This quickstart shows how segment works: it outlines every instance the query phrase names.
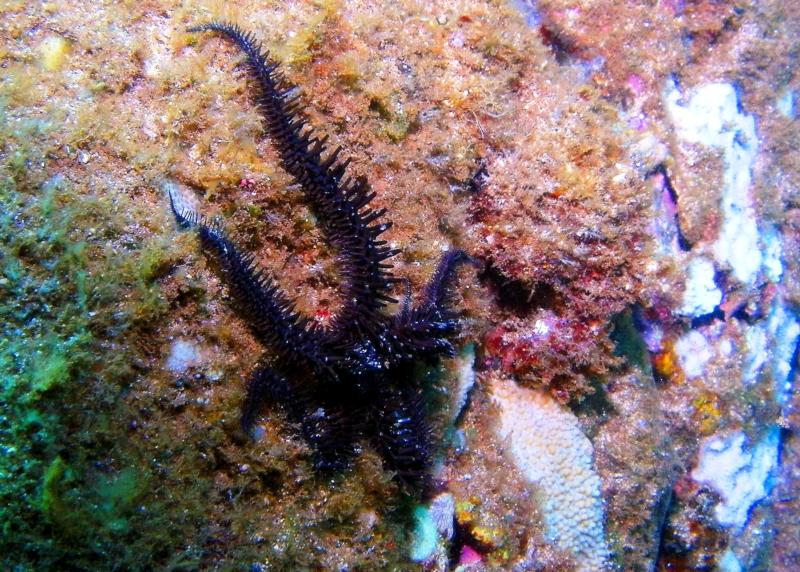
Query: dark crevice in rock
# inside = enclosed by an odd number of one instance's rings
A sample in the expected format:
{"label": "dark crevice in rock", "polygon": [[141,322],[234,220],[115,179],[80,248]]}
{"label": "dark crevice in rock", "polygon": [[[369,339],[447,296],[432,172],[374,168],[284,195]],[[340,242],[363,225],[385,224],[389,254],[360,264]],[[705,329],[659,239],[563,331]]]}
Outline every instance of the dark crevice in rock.
{"label": "dark crevice in rock", "polygon": [[693,245],[686,237],[682,229],[680,222],[679,199],[678,194],[672,183],[665,165],[663,163],[658,165],[645,174],[645,180],[657,175],[662,175],[664,187],[666,189],[671,199],[678,208],[678,212],[675,216],[675,225],[677,233],[678,244],[682,251],[689,252]]}
{"label": "dark crevice in rock", "polygon": [[544,283],[531,284],[522,280],[509,278],[494,266],[488,266],[479,276],[482,282],[488,285],[493,292],[496,302],[501,309],[521,318],[529,317],[535,310],[543,308],[548,309],[555,309],[561,306],[558,294],[551,285]]}

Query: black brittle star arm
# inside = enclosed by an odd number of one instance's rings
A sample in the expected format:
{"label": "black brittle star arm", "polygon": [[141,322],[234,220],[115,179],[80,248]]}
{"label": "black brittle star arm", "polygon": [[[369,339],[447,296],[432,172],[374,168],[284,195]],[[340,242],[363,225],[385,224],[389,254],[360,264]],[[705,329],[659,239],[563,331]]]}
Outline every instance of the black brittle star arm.
{"label": "black brittle star arm", "polygon": [[387,385],[381,388],[374,408],[371,412],[372,423],[376,426],[372,436],[375,445],[381,453],[385,466],[394,472],[399,480],[408,484],[413,488],[422,491],[431,483],[429,470],[434,451],[434,433],[429,423],[422,391],[416,387]]}
{"label": "black brittle star arm", "polygon": [[475,265],[479,262],[461,250],[451,250],[444,254],[440,260],[435,271],[424,289],[421,300],[412,307],[406,298],[403,309],[393,319],[388,337],[392,340],[392,353],[399,360],[407,359],[432,358],[443,356],[451,357],[456,353],[449,338],[457,333],[459,325],[458,317],[453,309],[453,288],[458,266],[467,263]]}
{"label": "black brittle star arm", "polygon": [[196,228],[204,250],[216,258],[227,279],[227,283],[240,311],[247,319],[248,324],[259,339],[277,350],[278,356],[273,364],[259,364],[251,375],[247,385],[247,395],[242,407],[241,426],[245,433],[250,434],[256,415],[265,402],[276,403],[282,408],[291,422],[299,425],[302,435],[311,448],[316,469],[340,470],[346,467],[356,452],[357,432],[336,400],[326,398],[322,390],[312,385],[299,385],[280,370],[306,371],[307,376],[334,377],[332,352],[324,346],[325,336],[318,330],[310,327],[306,318],[300,316],[288,298],[267,274],[258,269],[252,255],[243,253],[228,239],[217,225],[211,224],[194,212],[177,209],[174,197],[170,194],[171,208],[180,226]]}
{"label": "black brittle star arm", "polygon": [[325,346],[325,339],[309,324],[309,320],[298,312],[289,298],[270,276],[259,269],[252,255],[241,251],[225,234],[218,224],[211,223],[193,211],[178,208],[174,196],[170,192],[170,205],[178,224],[185,228],[196,228],[203,248],[217,260],[226,278],[226,282],[232,295],[236,302],[237,308],[259,340],[275,349],[284,362],[308,365],[316,371],[329,371],[336,357]]}
{"label": "black brittle star arm", "polygon": [[241,422],[244,433],[250,434],[256,416],[264,403],[269,402],[276,404],[281,408],[290,422],[298,426],[305,441],[312,450],[315,468],[321,470],[341,470],[347,467],[352,459],[358,452],[357,441],[360,436],[359,428],[347,414],[339,400],[327,395],[324,388],[313,384],[300,384],[279,371],[275,365],[260,364],[251,376],[247,386],[247,396],[243,404]]}
{"label": "black brittle star arm", "polygon": [[369,204],[375,195],[364,178],[352,178],[344,176],[350,159],[339,160],[340,148],[328,149],[326,137],[317,137],[302,109],[296,87],[289,83],[278,67],[254,36],[229,23],[213,22],[189,28],[190,32],[215,31],[233,42],[246,54],[248,70],[258,89],[256,101],[264,119],[266,131],[278,151],[283,168],[298,182],[328,241],[338,250],[342,277],[341,292],[343,307],[332,324],[331,330],[337,331],[346,329],[374,333],[384,319],[381,310],[387,303],[396,301],[388,294],[397,280],[391,272],[392,266],[387,260],[399,252],[391,248],[379,236],[392,225],[388,222],[379,222],[386,209],[371,209]]}

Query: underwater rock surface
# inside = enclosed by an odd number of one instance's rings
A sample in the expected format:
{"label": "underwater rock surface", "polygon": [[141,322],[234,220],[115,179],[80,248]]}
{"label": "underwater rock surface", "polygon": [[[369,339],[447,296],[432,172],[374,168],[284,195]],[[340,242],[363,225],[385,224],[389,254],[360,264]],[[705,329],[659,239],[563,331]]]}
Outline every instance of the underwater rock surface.
{"label": "underwater rock surface", "polygon": [[[797,377],[800,287],[800,174],[798,125],[800,6],[790,2],[459,1],[369,3],[362,0],[98,3],[56,2],[9,1],[0,7],[0,563],[7,570],[238,569],[265,570],[796,570],[800,564],[800,452]],[[324,326],[341,310],[337,258],[263,130],[240,57],[229,44],[185,33],[187,26],[218,19],[243,24],[281,64],[317,131],[353,159],[346,173],[367,178],[395,225],[381,236],[402,252],[392,260],[407,291],[420,293],[444,251],[461,248],[480,260],[483,268],[460,277],[455,307],[464,308],[458,356],[439,367],[418,365],[437,446],[431,498],[409,498],[369,449],[346,472],[315,472],[311,452],[279,408],[264,408],[250,442],[238,426],[245,379],[257,367],[262,348],[228,302],[231,293],[192,235],[178,233],[162,188],[174,180],[279,282],[309,319]],[[552,462],[535,477],[518,467],[520,450],[543,447]],[[555,527],[566,504],[575,509],[564,528]],[[556,483],[567,501],[553,501]]]}

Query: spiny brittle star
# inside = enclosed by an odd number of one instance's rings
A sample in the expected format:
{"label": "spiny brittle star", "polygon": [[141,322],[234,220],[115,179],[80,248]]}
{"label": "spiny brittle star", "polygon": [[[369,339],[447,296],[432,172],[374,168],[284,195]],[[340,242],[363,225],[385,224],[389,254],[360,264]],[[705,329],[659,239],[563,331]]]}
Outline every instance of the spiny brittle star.
{"label": "spiny brittle star", "polygon": [[451,302],[451,290],[457,265],[473,260],[460,249],[444,253],[418,304],[412,305],[408,291],[397,314],[386,314],[385,305],[396,302],[389,292],[401,280],[395,277],[388,259],[399,253],[379,237],[391,224],[382,221],[386,209],[374,210],[368,206],[374,195],[365,179],[346,177],[348,160],[339,160],[340,148],[328,150],[326,137],[316,137],[301,106],[297,92],[252,35],[231,24],[216,22],[189,28],[190,32],[214,31],[236,44],[246,55],[247,66],[257,88],[257,106],[263,116],[267,134],[277,148],[282,166],[296,180],[325,237],[338,251],[343,305],[326,328],[301,315],[273,278],[259,269],[253,255],[241,251],[225,234],[218,224],[210,223],[191,209],[182,208],[170,193],[172,210],[180,226],[196,228],[203,248],[218,260],[232,294],[258,340],[277,351],[272,361],[262,360],[250,377],[242,413],[242,428],[249,433],[261,405],[268,401],[282,406],[290,420],[298,425],[313,454],[315,468],[340,470],[347,467],[359,450],[358,444],[365,435],[381,453],[385,466],[403,482],[420,491],[428,485],[434,444],[420,383],[413,374],[416,361],[432,362],[455,353],[450,340],[458,331],[459,324]]}

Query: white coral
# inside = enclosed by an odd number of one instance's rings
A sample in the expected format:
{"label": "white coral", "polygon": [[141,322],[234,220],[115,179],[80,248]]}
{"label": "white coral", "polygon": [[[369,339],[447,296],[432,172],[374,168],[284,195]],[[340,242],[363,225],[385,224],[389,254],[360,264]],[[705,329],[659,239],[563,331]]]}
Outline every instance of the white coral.
{"label": "white coral", "polygon": [[579,571],[603,570],[607,568],[608,551],[603,528],[603,507],[600,492],[600,480],[593,467],[593,446],[582,432],[575,416],[546,393],[522,388],[509,379],[493,382],[492,397],[499,406],[500,416],[496,434],[508,444],[513,461],[528,481],[536,485],[540,495],[547,536],[555,545],[573,555]]}
{"label": "white coral", "polygon": [[750,509],[769,494],[771,487],[771,478],[778,464],[779,446],[779,429],[773,426],[767,433],[763,439],[754,446],[745,446],[746,438],[742,432],[737,432],[724,436],[713,436],[706,439],[701,449],[697,466],[692,472],[692,477],[698,482],[708,485],[719,493],[721,498],[715,510],[717,520],[726,527],[734,527],[740,530],[746,525]]}
{"label": "white coral", "polygon": [[[746,284],[753,284],[765,258],[759,244],[759,233],[753,201],[750,195],[752,168],[757,155],[758,141],[756,134],[754,116],[741,113],[739,100],[733,85],[723,83],[714,83],[701,86],[688,102],[681,102],[681,93],[671,81],[665,94],[666,107],[679,139],[692,143],[698,143],[722,151],[725,163],[721,207],[723,219],[721,233],[714,246],[714,251],[718,261],[730,265],[736,278]],[[775,270],[774,255],[770,255],[766,272],[774,276]]]}

